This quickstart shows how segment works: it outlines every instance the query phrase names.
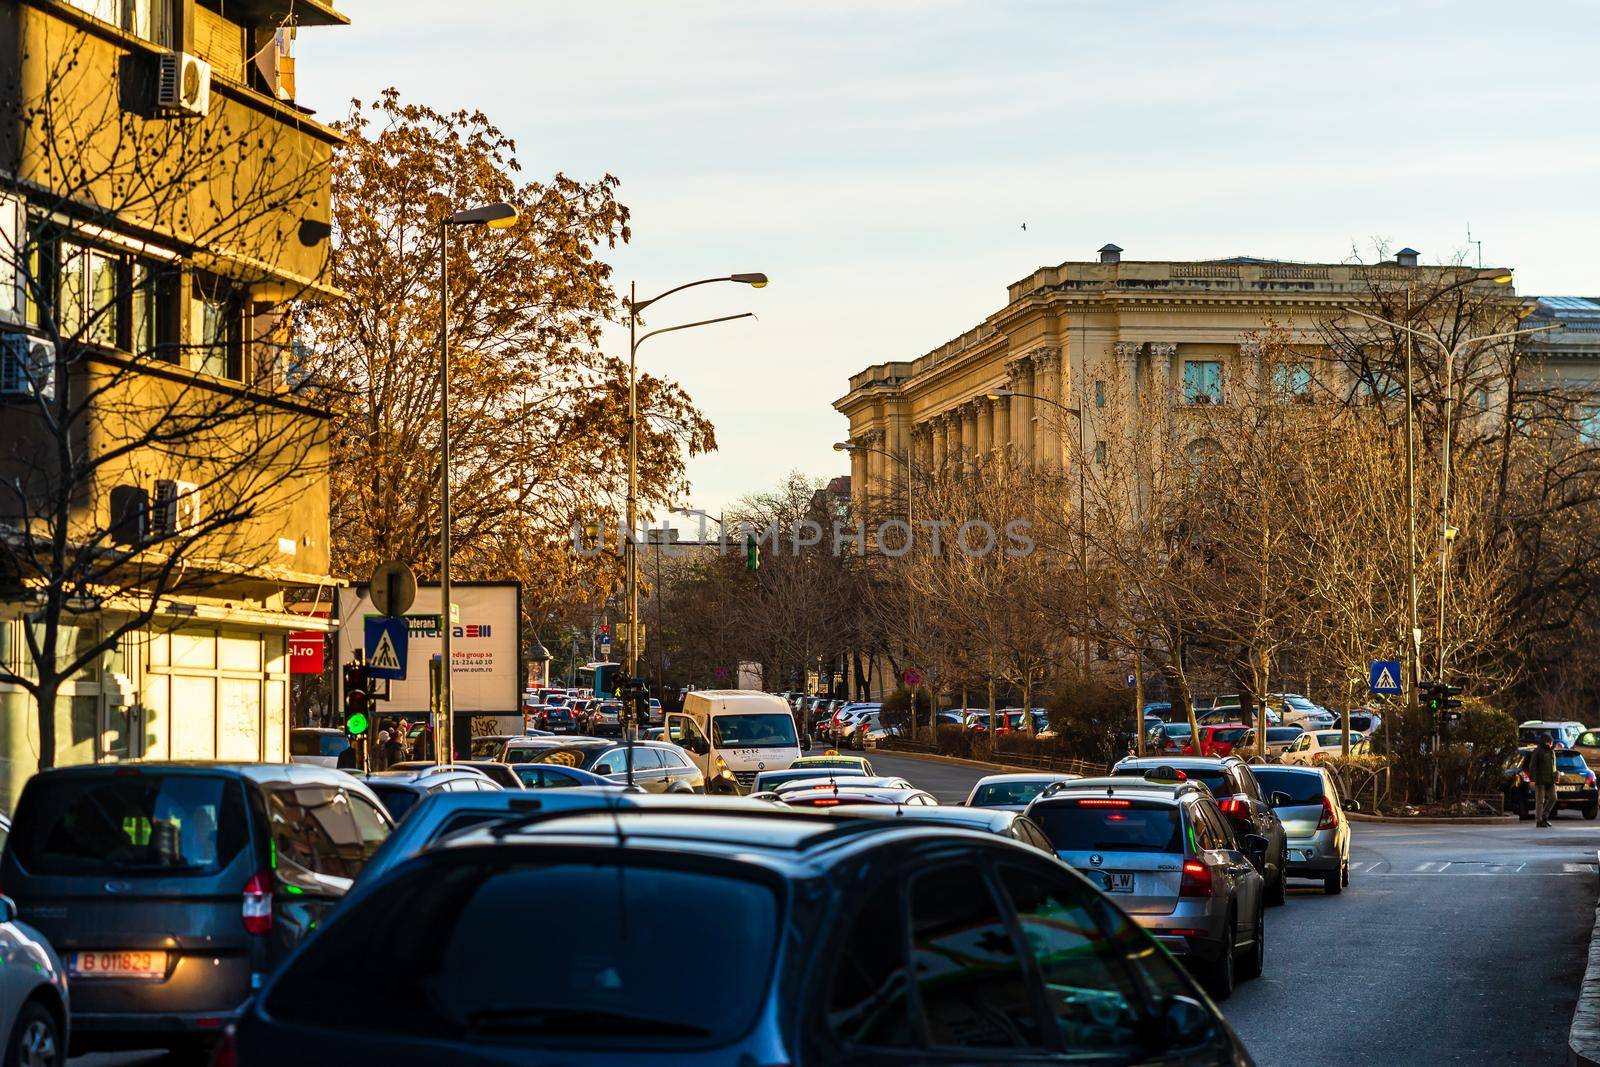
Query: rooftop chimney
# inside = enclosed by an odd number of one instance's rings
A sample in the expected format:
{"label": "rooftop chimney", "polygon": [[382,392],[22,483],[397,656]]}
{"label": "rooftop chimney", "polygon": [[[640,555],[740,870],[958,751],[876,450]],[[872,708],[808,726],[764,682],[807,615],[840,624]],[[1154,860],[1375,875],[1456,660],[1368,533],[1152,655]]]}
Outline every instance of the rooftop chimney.
{"label": "rooftop chimney", "polygon": [[1115,244],[1109,243],[1099,249],[1099,261],[1103,264],[1116,264],[1120,262],[1120,256],[1123,249]]}
{"label": "rooftop chimney", "polygon": [[1405,267],[1414,267],[1418,266],[1419,251],[1409,247],[1405,247],[1396,253],[1395,261],[1398,266]]}

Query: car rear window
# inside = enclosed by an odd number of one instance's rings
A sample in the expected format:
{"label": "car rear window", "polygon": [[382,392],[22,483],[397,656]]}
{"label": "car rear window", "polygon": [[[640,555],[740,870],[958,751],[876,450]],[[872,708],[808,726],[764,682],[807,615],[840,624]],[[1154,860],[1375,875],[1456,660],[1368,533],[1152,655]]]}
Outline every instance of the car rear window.
{"label": "car rear window", "polygon": [[1583,773],[1589,769],[1584,758],[1580,753],[1575,752],[1557,751],[1557,766],[1559,771],[1567,773]]}
{"label": "car rear window", "polygon": [[1299,773],[1291,770],[1257,766],[1251,768],[1264,793],[1281,792],[1289,795],[1289,805],[1301,805],[1320,804],[1324,794],[1323,777],[1319,774]]}
{"label": "car rear window", "polygon": [[1300,736],[1304,731],[1296,727],[1269,727],[1267,735],[1269,743],[1291,742]]}
{"label": "car rear window", "polygon": [[[351,910],[309,942],[273,985],[264,1007],[276,1020],[293,1024],[517,1046],[548,1044],[582,1048],[711,1044],[729,1041],[748,1030],[766,993],[778,936],[779,899],[769,885],[719,870],[586,862],[514,862],[468,854],[404,871],[383,887],[383,906]],[[686,983],[682,925],[649,917],[712,915],[722,936],[701,939],[694,949],[694,981]],[[559,923],[524,922],[528,915],[562,916]],[[529,960],[561,961],[558,966],[529,966]]]}
{"label": "car rear window", "polygon": [[400,822],[420,797],[419,792],[398,785],[385,785],[369,781],[368,785],[377,796],[396,823]]}
{"label": "car rear window", "polygon": [[1212,734],[1212,740],[1228,743],[1237,742],[1246,732],[1246,727],[1234,727],[1214,730]]}
{"label": "car rear window", "polygon": [[1026,805],[1044,789],[1050,780],[1028,780],[1011,782],[991,783],[981,786],[976,792],[972,801],[973,806]]}
{"label": "car rear window", "polygon": [[218,872],[236,857],[250,837],[240,783],[220,775],[156,774],[120,769],[103,774],[37,778],[26,788],[15,817],[9,844],[18,863],[32,875],[106,875],[199,876]]}
{"label": "car rear window", "polygon": [[290,745],[291,756],[314,756],[335,757],[342,753],[350,744],[342,735],[336,733],[291,732]]}
{"label": "car rear window", "polygon": [[[1234,795],[1234,790],[1224,769],[1213,767],[1192,768],[1182,766],[1181,771],[1186,779],[1200,782],[1215,796],[1224,797]],[[1141,777],[1157,768],[1152,767],[1117,767],[1113,775],[1120,777]]]}
{"label": "car rear window", "polygon": [[1042,804],[1031,811],[1030,816],[1042,829],[1058,852],[1079,851],[1182,853],[1181,816],[1175,805],[1093,797]]}

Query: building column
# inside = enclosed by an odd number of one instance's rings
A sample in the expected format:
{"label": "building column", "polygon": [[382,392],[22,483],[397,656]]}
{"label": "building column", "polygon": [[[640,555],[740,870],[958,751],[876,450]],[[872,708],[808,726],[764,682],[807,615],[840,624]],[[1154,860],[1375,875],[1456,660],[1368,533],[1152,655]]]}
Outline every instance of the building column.
{"label": "building column", "polygon": [[1003,456],[1009,461],[1011,454],[1012,433],[1010,423],[1010,403],[1008,398],[1002,397],[990,402],[992,413],[993,453]]}
{"label": "building column", "polygon": [[930,470],[934,475],[942,475],[946,472],[948,465],[949,436],[947,419],[941,414],[930,419],[932,447]]}
{"label": "building column", "polygon": [[867,453],[868,499],[875,504],[878,498],[887,492],[886,460],[881,451],[884,447],[885,435],[882,430],[874,430],[863,436],[863,441],[870,449]]}
{"label": "building column", "polygon": [[[1034,400],[1031,395],[1016,395],[1011,398],[1009,420],[1010,437],[1017,463],[1024,468],[1032,467],[1035,456]],[[1008,369],[1009,377],[1009,386],[1016,394],[1031,394],[1035,392],[1032,362],[1026,358],[1013,362]]]}
{"label": "building column", "polygon": [[1148,345],[1150,356],[1151,376],[1150,395],[1158,410],[1170,409],[1172,405],[1173,362],[1176,356],[1178,347],[1176,343],[1154,342]]}
{"label": "building column", "polygon": [[[851,471],[851,494],[852,504],[858,515],[865,513],[868,491],[868,466],[867,459],[870,454],[858,448],[849,452]],[[859,445],[859,439],[851,442]]]}
{"label": "building column", "polygon": [[987,463],[993,450],[995,441],[993,417],[993,404],[985,397],[978,397],[973,402],[976,412],[976,429],[977,433],[976,456],[979,463]]}
{"label": "building column", "polygon": [[1063,423],[1071,418],[1056,405],[1062,403],[1062,357],[1060,347],[1048,346],[1034,352],[1032,358],[1034,373],[1034,392],[1044,399],[1037,411],[1035,449],[1039,465],[1045,469],[1063,469],[1064,443]]}
{"label": "building column", "polygon": [[977,439],[977,412],[974,404],[968,402],[957,409],[960,422],[960,443],[958,467],[960,473],[969,474],[973,468]]}

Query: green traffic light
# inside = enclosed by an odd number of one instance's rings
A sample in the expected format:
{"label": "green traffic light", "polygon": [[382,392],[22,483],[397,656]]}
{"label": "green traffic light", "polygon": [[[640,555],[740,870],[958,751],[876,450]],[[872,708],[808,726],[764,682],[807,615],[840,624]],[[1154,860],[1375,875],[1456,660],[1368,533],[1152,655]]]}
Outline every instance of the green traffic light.
{"label": "green traffic light", "polygon": [[360,712],[355,712],[348,718],[346,724],[347,732],[353,736],[360,736],[367,732],[369,725],[367,714]]}

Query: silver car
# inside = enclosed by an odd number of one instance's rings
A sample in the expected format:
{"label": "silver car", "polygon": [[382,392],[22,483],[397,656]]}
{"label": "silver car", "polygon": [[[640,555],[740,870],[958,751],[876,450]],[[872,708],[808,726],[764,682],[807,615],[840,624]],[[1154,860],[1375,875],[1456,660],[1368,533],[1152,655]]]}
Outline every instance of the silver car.
{"label": "silver car", "polygon": [[992,808],[1023,812],[1037,795],[1052,784],[1080,779],[1082,775],[1051,772],[1022,772],[988,775],[976,782],[963,803],[967,807]]}
{"label": "silver car", "polygon": [[1287,837],[1288,855],[1287,876],[1321,881],[1327,894],[1339,894],[1348,883],[1350,855],[1350,821],[1345,815],[1345,810],[1360,810],[1355,800],[1341,800],[1336,781],[1323,767],[1281,766],[1254,766],[1252,770],[1264,790],[1276,800],[1288,799],[1286,804],[1274,803],[1274,810],[1282,823]]}
{"label": "silver car", "polygon": [[1236,979],[1258,977],[1264,964],[1264,881],[1256,866],[1269,843],[1255,834],[1238,839],[1208,790],[1199,782],[1171,779],[1117,777],[1078,780],[1050,787],[1029,806],[1026,816],[1043,830],[1061,859],[1084,874],[1174,955],[1184,959],[1206,980],[1217,1000],[1230,996]]}

